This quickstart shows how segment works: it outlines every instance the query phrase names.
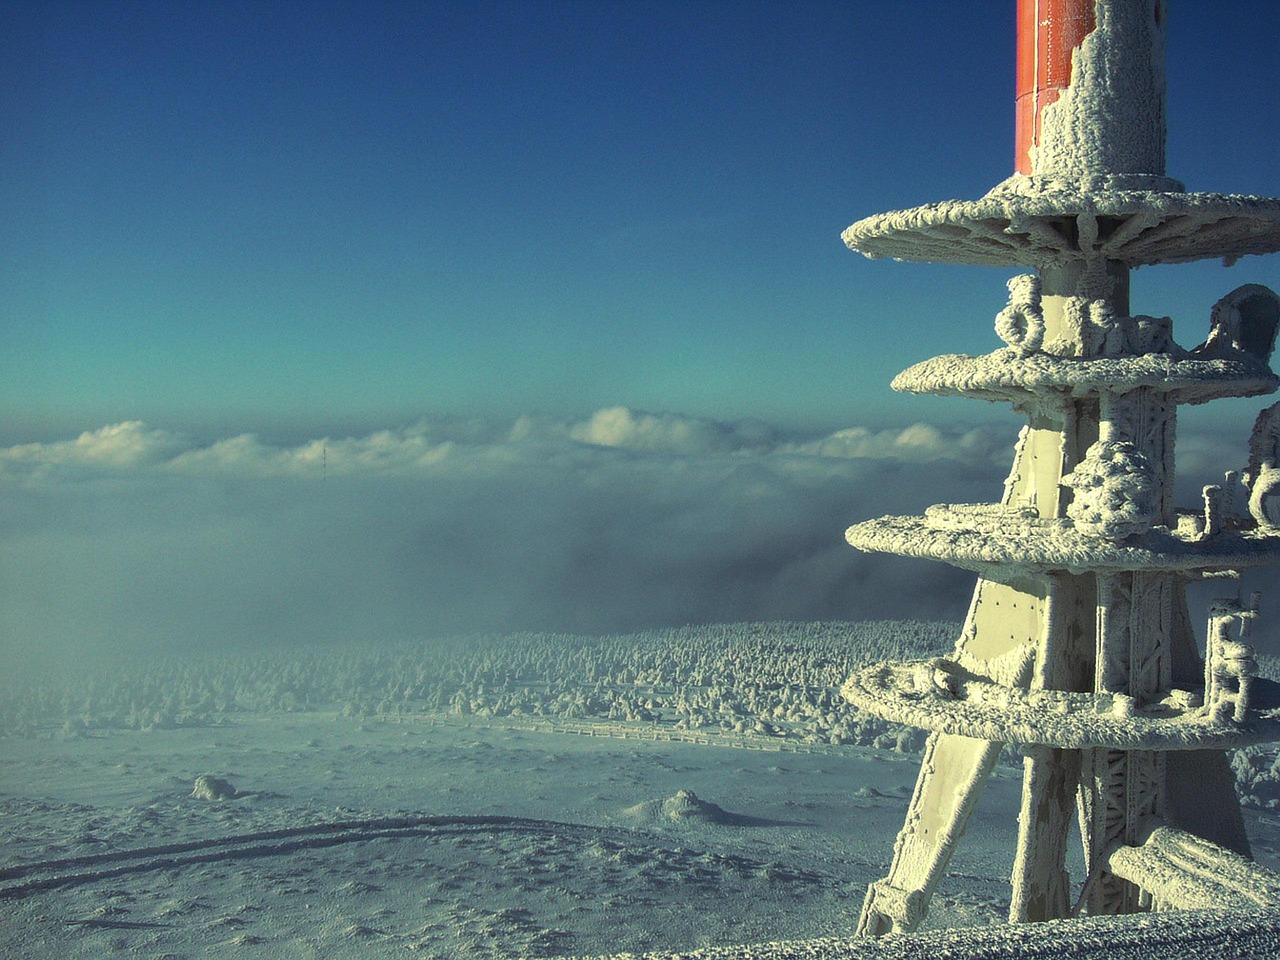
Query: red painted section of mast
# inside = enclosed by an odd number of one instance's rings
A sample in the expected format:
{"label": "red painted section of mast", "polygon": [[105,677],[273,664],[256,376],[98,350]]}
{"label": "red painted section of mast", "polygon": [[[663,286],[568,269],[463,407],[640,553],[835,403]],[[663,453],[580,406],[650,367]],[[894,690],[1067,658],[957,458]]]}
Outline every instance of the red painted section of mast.
{"label": "red painted section of mast", "polygon": [[1095,28],[1095,0],[1017,0],[1017,59],[1015,168],[1017,173],[1028,175],[1034,172],[1031,148],[1040,141],[1041,115],[1045,107],[1056,101],[1071,82],[1072,53]]}

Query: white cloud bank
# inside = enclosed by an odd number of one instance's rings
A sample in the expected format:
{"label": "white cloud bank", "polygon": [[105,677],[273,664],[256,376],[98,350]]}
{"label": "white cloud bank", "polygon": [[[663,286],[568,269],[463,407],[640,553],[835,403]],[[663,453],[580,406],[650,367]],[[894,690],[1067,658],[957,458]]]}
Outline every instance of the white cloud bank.
{"label": "white cloud bank", "polygon": [[247,435],[203,443],[135,422],[110,425],[69,440],[0,448],[0,663],[127,649],[290,642],[337,643],[479,631],[549,630],[610,632],[686,623],[752,619],[958,618],[964,613],[973,577],[942,565],[860,554],[843,543],[843,530],[851,522],[891,512],[916,513],[932,502],[995,500],[1008,470],[1015,430],[996,427],[954,432],[925,424],[883,432],[857,427],[818,437],[798,436],[774,426],[609,408],[574,422],[526,415],[512,423],[450,420],[281,446]]}
{"label": "white cloud bank", "polygon": [[360,437],[315,439],[292,447],[268,445],[249,433],[204,444],[132,420],[85,432],[73,440],[0,447],[0,476],[46,478],[71,472],[154,471],[191,475],[237,474],[245,476],[325,479],[330,475],[417,474],[569,457],[582,465],[593,459],[591,449],[606,448],[670,458],[737,457],[896,460],[918,462],[950,460],[981,468],[1007,468],[1008,439],[990,428],[950,434],[923,422],[898,430],[874,431],[858,426],[816,438],[796,438],[757,421],[726,422],[674,414],[651,414],[616,406],[599,410],[583,421],[565,422],[525,415],[509,426],[471,421],[422,422],[400,430],[382,430]]}

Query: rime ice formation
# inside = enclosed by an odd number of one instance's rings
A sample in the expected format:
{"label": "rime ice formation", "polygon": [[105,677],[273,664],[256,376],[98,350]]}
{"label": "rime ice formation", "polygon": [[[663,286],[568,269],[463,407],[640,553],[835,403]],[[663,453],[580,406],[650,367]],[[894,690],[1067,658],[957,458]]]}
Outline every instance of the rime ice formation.
{"label": "rime ice formation", "polygon": [[[943,560],[981,575],[961,635],[950,657],[878,665],[858,672],[842,687],[846,699],[874,715],[931,730],[918,783],[886,877],[868,890],[857,930],[866,935],[912,930],[920,923],[1003,743],[1023,744],[1025,761],[1010,920],[1027,921],[1177,908],[1275,906],[1280,879],[1252,864],[1224,749],[1280,740],[1280,686],[1261,678],[1248,637],[1258,598],[1224,597],[1210,607],[1207,659],[1197,655],[1184,588],[1187,581],[1214,576],[1237,588],[1241,568],[1280,561],[1280,404],[1258,418],[1244,472],[1207,489],[1197,510],[1178,510],[1172,501],[1177,406],[1268,394],[1280,385],[1269,364],[1280,322],[1280,297],[1258,284],[1239,287],[1214,306],[1207,340],[1190,351],[1174,342],[1171,319],[1131,313],[1128,272],[1139,265],[1280,251],[1280,199],[1189,193],[1164,172],[1164,0],[1019,0],[1018,172],[977,201],[950,201],[863,219],[844,231],[846,244],[870,257],[1033,267],[1036,273],[1015,277],[994,326],[1005,347],[985,356],[941,356],[916,365],[894,379],[895,389],[1006,401],[1027,416],[1000,504],[942,504],[920,517],[886,517],[853,525],[846,538],[856,548]],[[1075,890],[1065,869],[1068,826],[1078,814],[1088,874]],[[1248,516],[1234,510],[1239,479],[1248,491]]]}
{"label": "rime ice formation", "polygon": [[1151,824],[1139,838],[1139,844],[1117,847],[1108,858],[1107,865],[1114,873],[1147,889],[1159,905],[1179,909],[1232,909],[1249,911],[1276,907],[1280,902],[1280,877],[1262,875],[1250,861],[1185,832]]}
{"label": "rime ice formation", "polygon": [[[1244,642],[1257,615],[1261,595],[1255,592],[1247,606],[1237,600],[1221,599],[1212,604],[1206,640],[1205,674],[1202,699],[1209,717],[1218,722],[1229,722],[1238,727],[1248,722],[1259,711],[1251,710],[1253,685],[1258,670],[1253,648]],[[1231,632],[1234,627],[1236,634],[1233,639]]]}
{"label": "rime ice formation", "polygon": [[1198,404],[1225,397],[1245,397],[1274,392],[1278,379],[1268,368],[1245,355],[1213,360],[1164,353],[1115,358],[1075,359],[1040,353],[1023,356],[1015,349],[1002,349],[985,356],[944,355],[919,363],[900,374],[893,382],[894,388],[911,392],[969,396],[996,401],[1009,401],[1021,410],[1043,403],[1044,398],[1065,400],[1108,392],[1121,395],[1143,387],[1172,397],[1179,403]]}
{"label": "rime ice formation", "polygon": [[1157,5],[1149,3],[1098,3],[1092,11],[1094,26],[1071,56],[1071,83],[1040,113],[1038,137],[1029,152],[1034,172],[1049,176],[1082,177],[1104,169],[1109,175],[1157,179],[1165,167],[1164,55],[1165,33]]}
{"label": "rime ice formation", "polygon": [[1018,507],[978,504],[941,504],[928,508],[924,517],[886,517],[857,524],[846,531],[846,540],[858,549],[939,560],[986,575],[1043,577],[1058,571],[1081,574],[1093,571],[1139,571],[1156,568],[1193,576],[1219,570],[1233,570],[1280,562],[1280,540],[1258,529],[1221,531],[1220,536],[1204,537],[1205,515],[1179,512],[1176,530],[1160,526],[1141,536],[1118,542],[1083,531],[1068,518],[1045,518]]}
{"label": "rime ice formation", "polygon": [[1022,357],[1038,352],[1043,343],[1045,327],[1041,301],[1041,287],[1039,277],[1028,274],[1012,278],[1007,284],[1010,293],[1009,304],[997,315],[995,327],[997,334]]}
{"label": "rime ice formation", "polygon": [[240,791],[231,783],[227,780],[210,775],[200,775],[196,780],[190,796],[201,800],[215,800],[232,799],[240,795]]}
{"label": "rime ice formation", "polygon": [[1080,257],[1111,259],[1133,265],[1188,262],[1214,256],[1233,261],[1244,255],[1273,252],[1280,225],[1280,199],[1241,195],[1127,189],[1106,178],[1072,180],[1034,175],[1004,182],[977,201],[947,201],[870,217],[852,224],[842,235],[847,246],[869,257],[917,261],[1035,267],[1068,263]]}
{"label": "rime ice formation", "polygon": [[1062,477],[1060,485],[1071,490],[1073,495],[1066,509],[1068,519],[1079,533],[1118,541],[1145,533],[1153,527],[1157,512],[1157,483],[1155,469],[1145,456],[1129,441],[1099,440],[1091,446],[1072,472]]}
{"label": "rime ice formation", "polygon": [[943,957],[970,960],[1062,960],[1147,960],[1164,955],[1179,960],[1255,960],[1280,955],[1280,916],[1272,909],[1256,909],[1236,914],[1224,914],[1221,909],[1204,909],[1151,916],[1085,918],[1050,922],[1033,928],[986,926],[934,931],[913,936],[866,940],[831,937],[818,940],[787,941],[728,947],[710,947],[672,952],[625,953],[595,960],[938,960]]}
{"label": "rime ice formation", "polygon": [[1280,740],[1280,700],[1272,696],[1264,705],[1250,699],[1249,681],[1258,673],[1250,649],[1239,643],[1222,649],[1213,658],[1214,685],[1208,689],[1171,689],[1161,700],[1140,704],[1130,695],[1118,692],[1086,693],[1044,689],[1029,690],[994,682],[946,658],[881,664],[852,676],[841,689],[845,697],[881,717],[928,730],[999,742],[1049,746],[1060,749],[1118,748],[1127,750],[1224,749]]}

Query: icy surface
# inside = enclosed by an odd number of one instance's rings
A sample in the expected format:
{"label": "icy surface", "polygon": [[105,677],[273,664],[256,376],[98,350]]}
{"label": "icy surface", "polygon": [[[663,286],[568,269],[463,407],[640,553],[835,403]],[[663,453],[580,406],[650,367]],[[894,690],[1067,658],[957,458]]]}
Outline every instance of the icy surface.
{"label": "icy surface", "polygon": [[942,355],[917,364],[900,373],[892,383],[894,389],[908,392],[967,396],[1020,403],[1035,395],[1058,395],[1064,398],[1094,395],[1104,389],[1116,395],[1147,387],[1169,394],[1175,402],[1197,404],[1224,397],[1249,397],[1273,392],[1280,380],[1264,365],[1243,355],[1232,358],[1204,359],[1156,353],[1121,358],[1101,357],[1088,359],[1056,356],[1045,353],[1024,354],[1020,349],[1004,348],[983,356]]}
{"label": "icy surface", "polygon": [[846,532],[846,540],[857,549],[940,560],[987,574],[996,566],[1005,570],[996,579],[1045,570],[1092,571],[1155,569],[1188,571],[1242,568],[1280,562],[1280,537],[1261,532],[1224,532],[1210,539],[1179,536],[1160,526],[1146,534],[1115,542],[1078,531],[1070,519],[1040,519],[1023,511],[980,505],[937,505],[928,509],[925,517],[884,517],[853,525]]}
{"label": "icy surface", "polygon": [[1075,180],[1033,176],[1012,178],[977,201],[951,200],[872,216],[852,224],[842,235],[847,246],[872,258],[891,257],[902,260],[1009,266],[1045,267],[1091,256],[1133,265],[1191,262],[1203,258],[1233,258],[1280,251],[1280,199],[1241,195],[1173,192],[1116,187],[1111,180]]}
{"label": "icy surface", "polygon": [[[642,954],[644,960],[785,960],[938,960],[942,958],[993,960],[1009,958],[1083,958],[1087,960],[1160,960],[1175,957],[1179,960],[1262,960],[1280,955],[1280,913],[1268,911],[1250,913],[1196,912],[1054,921],[1044,924],[961,930],[944,933],[889,936],[878,940],[832,938],[799,942],[766,943],[748,947],[689,951],[676,954]],[[632,958],[635,954],[622,954],[615,959]]]}
{"label": "icy surface", "polygon": [[1035,174],[1068,177],[1096,175],[1162,175],[1165,170],[1165,124],[1164,25],[1161,17],[1153,15],[1152,4],[1099,2],[1095,4],[1095,27],[1072,53],[1071,82],[1058,99],[1041,110],[1038,144],[1031,149],[1032,168]]}
{"label": "icy surface", "polygon": [[1141,750],[1228,748],[1280,740],[1280,690],[1274,684],[1267,688],[1273,695],[1240,723],[1221,720],[1200,705],[1187,705],[1192,698],[1172,696],[1158,703],[1140,705],[1127,695],[1077,693],[1045,689],[1027,690],[996,684],[945,659],[882,664],[857,672],[842,686],[842,694],[861,709],[895,722],[990,741],[1048,745],[1068,749],[1104,747]]}
{"label": "icy surface", "polygon": [[1089,447],[1084,458],[1071,473],[1062,478],[1061,485],[1072,490],[1074,495],[1067,508],[1067,515],[1078,531],[1115,541],[1144,534],[1152,529],[1158,514],[1158,486],[1154,467],[1132,442],[1125,441],[1099,440]]}
{"label": "icy surface", "polygon": [[1006,284],[1010,294],[1008,304],[997,316],[995,325],[996,333],[1020,355],[1025,356],[1039,351],[1043,343],[1045,327],[1041,301],[1041,282],[1039,277],[1033,274],[1023,274],[1010,279]]}
{"label": "icy surface", "polygon": [[1161,909],[1215,909],[1248,911],[1280,908],[1280,876],[1260,868],[1251,861],[1191,834],[1165,826],[1159,826],[1138,835],[1136,844],[1117,848],[1108,859],[1109,868],[1118,875],[1139,884],[1151,893]]}

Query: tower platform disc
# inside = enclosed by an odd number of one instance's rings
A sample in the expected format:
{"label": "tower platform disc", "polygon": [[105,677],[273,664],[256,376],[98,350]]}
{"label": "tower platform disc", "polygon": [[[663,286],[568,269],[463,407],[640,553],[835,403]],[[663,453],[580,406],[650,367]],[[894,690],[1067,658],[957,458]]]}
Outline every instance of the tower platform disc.
{"label": "tower platform disc", "polygon": [[1215,720],[1204,708],[1191,704],[1192,697],[1172,695],[1164,701],[1138,707],[1130,697],[1111,693],[1094,694],[1042,689],[1029,690],[999,685],[944,658],[882,664],[855,673],[841,688],[845,699],[874,716],[933,731],[995,742],[1041,745],[1057,748],[1167,751],[1237,748],[1253,744],[1280,741],[1280,685],[1260,678],[1254,681],[1251,710],[1243,723]]}
{"label": "tower platform disc", "polygon": [[955,395],[1016,403],[1048,394],[1066,398],[1093,397],[1104,391],[1118,396],[1144,387],[1168,396],[1169,401],[1180,404],[1199,404],[1222,398],[1259,396],[1275,392],[1280,380],[1265,364],[1242,353],[1238,359],[1205,359],[1187,355],[1149,354],[1128,357],[1083,359],[1039,353],[1027,355],[1009,347],[983,356],[943,355],[918,363],[899,374],[891,384],[895,390],[922,394]]}
{"label": "tower platform disc", "polygon": [[976,201],[951,200],[877,215],[855,222],[841,236],[848,247],[872,258],[985,265],[1038,267],[1082,259],[1103,259],[1132,266],[1223,258],[1230,261],[1245,255],[1280,251],[1280,198],[1178,191],[1176,182],[1152,177],[1154,189],[1142,189],[1141,178],[1096,178],[1079,180],[1015,176]]}
{"label": "tower platform disc", "polygon": [[1238,569],[1280,562],[1280,535],[1251,531],[1227,531],[1199,540],[1194,534],[1180,535],[1162,527],[1116,542],[1081,533],[1066,519],[1043,519],[1017,508],[986,504],[947,504],[930,507],[924,516],[886,516],[848,527],[845,540],[860,550],[940,560],[994,579],[1068,571],[1074,573],[1137,570],[1186,572]]}

